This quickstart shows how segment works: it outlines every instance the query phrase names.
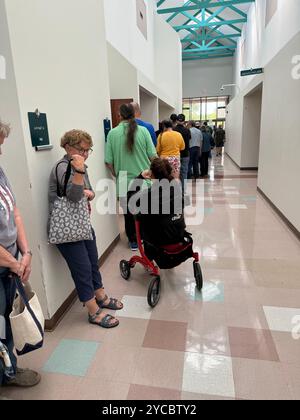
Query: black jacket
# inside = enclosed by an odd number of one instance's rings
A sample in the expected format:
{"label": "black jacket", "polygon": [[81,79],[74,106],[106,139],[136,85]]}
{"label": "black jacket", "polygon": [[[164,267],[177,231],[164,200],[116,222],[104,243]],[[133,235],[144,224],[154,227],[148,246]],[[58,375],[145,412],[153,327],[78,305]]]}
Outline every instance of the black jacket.
{"label": "black jacket", "polygon": [[[180,183],[174,180],[169,188],[164,189],[158,181],[154,182],[151,188],[141,190],[140,186],[143,179],[141,174],[134,182],[131,187],[131,192],[128,193],[129,207],[131,212],[139,217],[141,228],[142,238],[146,241],[156,246],[175,244],[181,242],[184,237],[186,225],[184,220],[182,191]],[[168,185],[170,185],[167,180],[163,180]]]}
{"label": "black jacket", "polygon": [[191,137],[191,131],[187,128],[180,124],[178,124],[173,130],[179,132],[182,136],[184,140],[185,144],[185,148],[182,152],[181,150],[181,158],[189,157],[190,155],[189,151],[190,147],[189,148]]}

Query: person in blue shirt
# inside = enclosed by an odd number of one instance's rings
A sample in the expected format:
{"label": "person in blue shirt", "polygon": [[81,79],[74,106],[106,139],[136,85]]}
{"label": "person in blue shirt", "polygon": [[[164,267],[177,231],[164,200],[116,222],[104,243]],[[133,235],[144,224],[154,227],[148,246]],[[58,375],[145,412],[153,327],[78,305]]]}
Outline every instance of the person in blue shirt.
{"label": "person in blue shirt", "polygon": [[133,102],[130,104],[133,106],[135,113],[135,118],[138,125],[146,128],[149,132],[151,136],[153,143],[156,148],[157,144],[157,137],[155,131],[155,130],[152,124],[148,122],[146,122],[140,119],[141,117],[141,111],[139,103]]}
{"label": "person in blue shirt", "polygon": [[206,177],[208,176],[209,166],[209,156],[214,142],[212,137],[210,133],[207,129],[205,125],[201,128],[203,138],[202,151],[200,161],[201,173],[201,177]]}

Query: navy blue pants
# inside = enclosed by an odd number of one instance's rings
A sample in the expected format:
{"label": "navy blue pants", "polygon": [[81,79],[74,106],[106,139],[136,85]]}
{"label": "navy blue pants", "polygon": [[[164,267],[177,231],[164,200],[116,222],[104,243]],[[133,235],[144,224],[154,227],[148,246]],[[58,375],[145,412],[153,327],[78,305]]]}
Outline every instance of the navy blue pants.
{"label": "navy blue pants", "polygon": [[57,245],[57,247],[66,261],[71,272],[80,301],[85,303],[91,300],[95,297],[95,292],[103,287],[101,275],[99,271],[98,260],[98,254],[95,234],[93,230],[93,241],[82,241],[73,243],[69,243]]}
{"label": "navy blue pants", "polygon": [[194,147],[190,148],[190,158],[188,172],[188,178],[191,178],[192,176],[192,168],[194,177],[199,178],[200,174],[199,168],[200,148],[201,147]]}
{"label": "navy blue pants", "polygon": [[[9,269],[2,274],[0,274],[0,313],[1,317],[5,319],[5,330],[6,338],[4,339],[0,338],[3,344],[7,347],[11,362],[16,372],[17,360],[13,352],[14,346],[12,333],[9,319],[9,315],[11,312],[14,299],[16,292],[16,287],[15,283],[9,276]],[[0,360],[0,386],[5,382],[4,369],[2,364],[2,360]]]}

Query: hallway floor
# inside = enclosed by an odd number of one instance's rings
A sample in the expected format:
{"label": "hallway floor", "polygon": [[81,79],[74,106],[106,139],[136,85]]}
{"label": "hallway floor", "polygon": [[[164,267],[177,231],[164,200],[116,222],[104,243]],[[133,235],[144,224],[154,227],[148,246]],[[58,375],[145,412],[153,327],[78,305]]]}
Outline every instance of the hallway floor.
{"label": "hallway floor", "polygon": [[79,302],[75,303],[54,332],[47,333],[44,349],[19,359],[20,366],[41,370],[42,382],[33,389],[5,389],[0,392],[6,397],[16,399],[95,399],[99,400],[154,399],[178,400],[205,399],[300,399],[300,243],[269,205],[257,192],[257,173],[241,171],[227,158],[214,159],[210,171],[211,180],[205,181],[205,218],[202,225],[187,228],[193,233],[195,246],[202,255],[201,261],[205,282],[202,295],[195,288],[192,262],[188,261],[177,269],[163,272],[161,300],[155,310],[150,310],[146,299],[149,277],[140,266],[135,268],[128,283],[119,275],[119,261],[132,256],[124,237],[101,269],[107,290],[111,296],[122,298],[125,308],[117,313],[121,325],[112,331],[88,325],[84,309]]}

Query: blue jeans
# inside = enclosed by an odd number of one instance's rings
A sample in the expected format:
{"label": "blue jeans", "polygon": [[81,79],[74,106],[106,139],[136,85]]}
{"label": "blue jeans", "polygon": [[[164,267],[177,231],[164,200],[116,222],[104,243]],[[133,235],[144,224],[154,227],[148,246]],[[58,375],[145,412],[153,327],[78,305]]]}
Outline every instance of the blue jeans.
{"label": "blue jeans", "polygon": [[200,174],[199,168],[200,148],[201,147],[194,147],[190,148],[190,158],[188,170],[188,178],[191,178],[192,176],[192,168],[193,170],[193,174],[195,178],[199,178]]}
{"label": "blue jeans", "polygon": [[[0,316],[4,317],[5,323],[5,330],[6,338],[4,339],[0,338],[3,344],[7,347],[11,362],[15,371],[17,366],[17,360],[13,352],[14,345],[11,327],[9,319],[9,316],[11,312],[14,299],[16,292],[16,287],[15,282],[10,279],[9,274],[9,270],[8,270],[1,274],[0,275]],[[2,363],[2,360],[0,360],[0,386],[5,382],[4,371]]]}
{"label": "blue jeans", "polygon": [[181,168],[180,177],[182,185],[183,192],[184,194],[185,188],[185,183],[188,177],[188,166],[189,168],[190,157],[183,157],[185,158],[181,158]]}
{"label": "blue jeans", "polygon": [[98,254],[95,234],[93,229],[93,240],[89,241],[83,241],[72,243],[68,243],[57,245],[57,247],[67,263],[72,275],[79,298],[82,303],[85,303],[91,300],[95,297],[95,292],[103,287],[101,275],[99,271],[98,260]]}

